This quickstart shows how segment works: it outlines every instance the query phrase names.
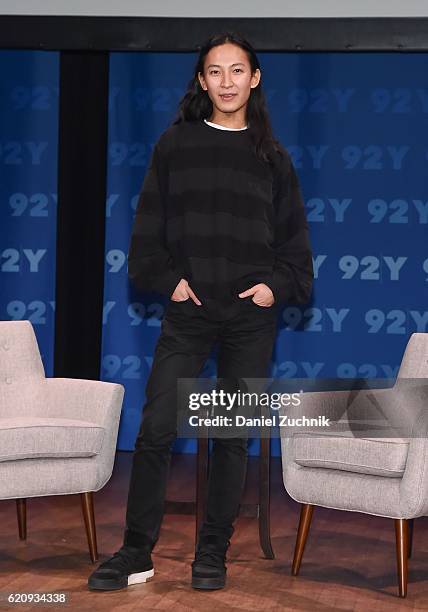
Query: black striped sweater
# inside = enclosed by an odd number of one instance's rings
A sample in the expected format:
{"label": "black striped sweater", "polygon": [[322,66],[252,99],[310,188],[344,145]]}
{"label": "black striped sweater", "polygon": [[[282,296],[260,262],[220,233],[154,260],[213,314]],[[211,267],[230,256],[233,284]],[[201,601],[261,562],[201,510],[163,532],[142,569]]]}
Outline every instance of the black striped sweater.
{"label": "black striped sweater", "polygon": [[158,292],[170,297],[181,278],[185,278],[201,302],[206,298],[233,300],[241,292],[258,283],[264,283],[271,288],[276,303],[306,303],[310,297],[313,276],[312,257],[307,221],[297,175],[288,151],[282,145],[283,158],[278,153],[273,166],[260,161],[252,151],[248,130],[222,130],[200,120],[172,125],[163,132],[154,147],[139,197],[128,253],[128,276],[138,290]]}

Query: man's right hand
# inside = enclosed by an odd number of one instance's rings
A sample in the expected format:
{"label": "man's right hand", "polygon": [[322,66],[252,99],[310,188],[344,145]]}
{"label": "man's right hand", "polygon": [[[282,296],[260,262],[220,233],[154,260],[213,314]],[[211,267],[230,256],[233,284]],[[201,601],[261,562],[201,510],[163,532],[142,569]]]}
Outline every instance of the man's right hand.
{"label": "man's right hand", "polygon": [[202,305],[200,301],[190,287],[186,279],[182,278],[176,287],[172,295],[171,296],[171,300],[176,301],[185,301],[190,298],[198,305]]}

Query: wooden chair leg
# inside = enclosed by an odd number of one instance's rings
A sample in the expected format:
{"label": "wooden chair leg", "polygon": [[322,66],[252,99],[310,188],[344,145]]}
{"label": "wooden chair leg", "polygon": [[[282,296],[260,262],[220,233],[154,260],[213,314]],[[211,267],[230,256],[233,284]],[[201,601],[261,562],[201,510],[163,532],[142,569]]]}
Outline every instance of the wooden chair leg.
{"label": "wooden chair leg", "polygon": [[409,519],[408,522],[409,533],[408,542],[408,558],[412,557],[413,537],[414,523],[414,519]]}
{"label": "wooden chair leg", "polygon": [[96,535],[96,531],[94,514],[93,493],[91,492],[85,492],[80,494],[81,498],[81,503],[89,549],[91,561],[94,563],[98,560],[98,556]]}
{"label": "wooden chair leg", "polygon": [[300,520],[298,530],[293,561],[292,566],[292,575],[297,576],[299,572],[305,546],[312,518],[314,506],[309,504],[303,504],[301,508]]}
{"label": "wooden chair leg", "polygon": [[259,467],[259,537],[260,545],[266,559],[271,559],[275,558],[271,543],[270,532],[270,437],[260,437],[260,444]]}
{"label": "wooden chair leg", "polygon": [[26,508],[26,498],[16,499],[17,516],[19,535],[20,540],[26,540],[27,534]]}
{"label": "wooden chair leg", "polygon": [[408,553],[409,549],[408,526],[408,521],[405,519],[395,519],[396,546],[397,566],[398,575],[399,597],[406,597],[407,593],[408,567]]}

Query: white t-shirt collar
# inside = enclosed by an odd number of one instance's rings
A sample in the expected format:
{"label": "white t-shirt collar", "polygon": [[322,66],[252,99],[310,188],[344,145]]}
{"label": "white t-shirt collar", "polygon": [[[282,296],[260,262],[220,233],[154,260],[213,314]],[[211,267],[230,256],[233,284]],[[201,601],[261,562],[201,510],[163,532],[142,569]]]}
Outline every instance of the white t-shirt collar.
{"label": "white t-shirt collar", "polygon": [[205,119],[204,118],[204,122],[209,125],[215,128],[220,129],[232,131],[239,131],[246,130],[248,126],[246,126],[242,128],[230,128],[211,122]]}

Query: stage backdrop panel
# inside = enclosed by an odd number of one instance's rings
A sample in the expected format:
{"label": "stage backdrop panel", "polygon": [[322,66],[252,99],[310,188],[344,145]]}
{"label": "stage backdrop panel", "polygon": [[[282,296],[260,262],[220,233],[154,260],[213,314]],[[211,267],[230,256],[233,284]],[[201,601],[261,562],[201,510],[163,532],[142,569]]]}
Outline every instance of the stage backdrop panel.
{"label": "stage backdrop panel", "polygon": [[56,232],[58,114],[59,54],[55,52],[27,51],[0,51],[0,72],[2,76],[0,97],[0,320],[15,320],[28,319],[33,323],[47,376],[53,376]]}
{"label": "stage backdrop panel", "polygon": [[[406,342],[413,332],[428,332],[427,282],[428,278],[427,120],[428,106],[428,54],[346,53],[261,53],[262,79],[275,134],[290,151],[299,176],[307,212],[313,249],[315,279],[312,303],[298,307],[285,304],[278,316],[278,335],[271,366],[271,375],[280,378],[353,378],[395,378]],[[127,281],[126,258],[136,204],[154,142],[171,121],[191,75],[196,57],[191,54],[151,53],[115,53],[111,55],[108,191],[106,210],[107,227],[103,337],[102,378],[125,384],[126,392],[117,448],[132,450],[139,425],[145,387],[166,302],[158,294],[137,294]],[[196,447],[192,440],[178,441],[174,449],[192,453]],[[214,351],[200,376],[215,376]],[[258,443],[252,442],[249,452],[258,453]],[[279,454],[278,440],[273,441],[273,454]]]}

